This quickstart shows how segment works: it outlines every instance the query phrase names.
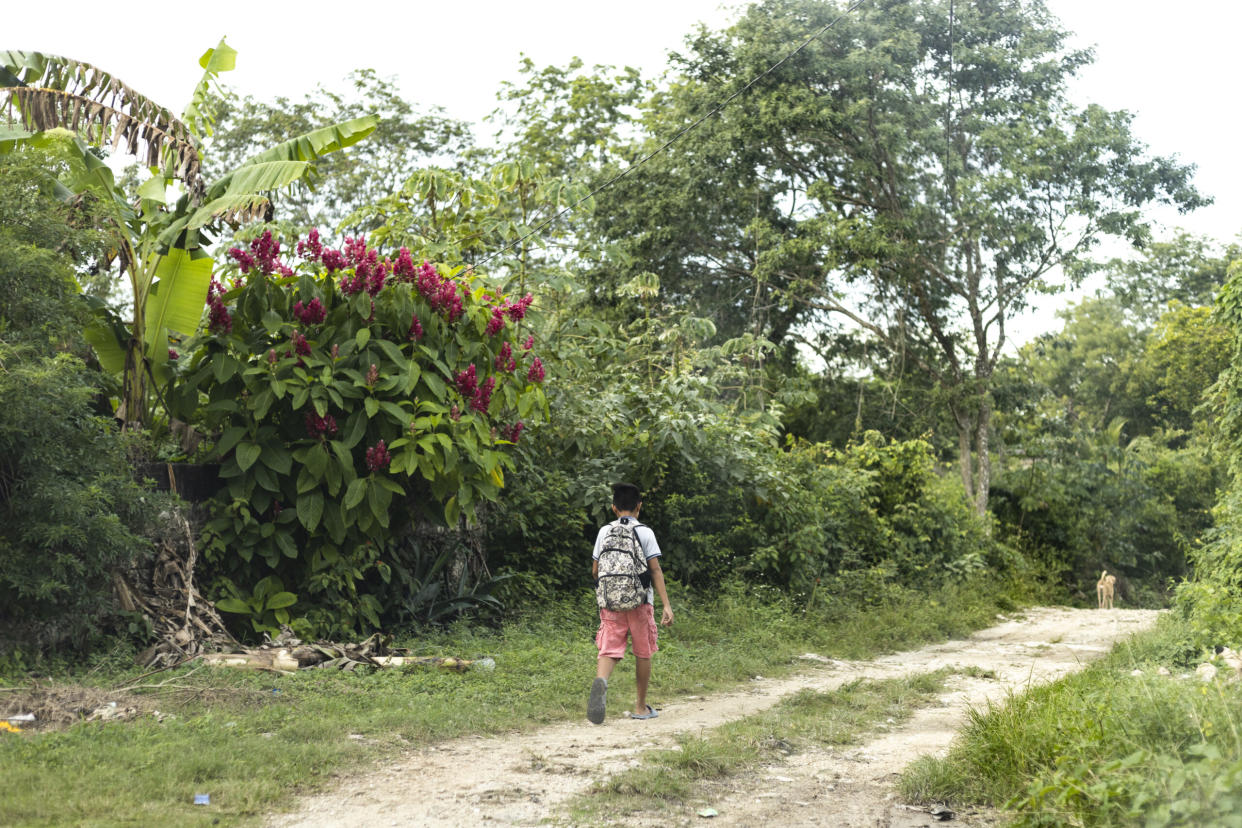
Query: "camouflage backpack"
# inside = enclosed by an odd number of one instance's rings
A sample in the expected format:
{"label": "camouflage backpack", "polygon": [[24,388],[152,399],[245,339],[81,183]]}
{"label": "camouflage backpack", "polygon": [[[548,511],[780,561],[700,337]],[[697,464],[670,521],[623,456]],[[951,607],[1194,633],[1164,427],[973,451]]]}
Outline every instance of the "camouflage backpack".
{"label": "camouflage backpack", "polygon": [[636,608],[646,602],[649,573],[647,563],[636,530],[638,523],[628,525],[618,522],[610,525],[604,538],[598,564],[598,578],[596,589],[598,606],[612,611],[625,611]]}

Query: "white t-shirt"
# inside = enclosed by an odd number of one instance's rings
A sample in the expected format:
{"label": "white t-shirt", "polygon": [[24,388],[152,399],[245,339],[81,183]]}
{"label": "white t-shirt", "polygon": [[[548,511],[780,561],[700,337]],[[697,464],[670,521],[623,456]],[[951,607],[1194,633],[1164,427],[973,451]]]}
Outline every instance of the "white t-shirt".
{"label": "white t-shirt", "polygon": [[[636,518],[626,516],[601,527],[597,536],[593,551],[593,559],[598,561],[603,549],[603,542],[610,527],[619,523],[623,525],[634,526],[637,537],[644,554],[645,559],[649,561],[662,555],[661,551],[653,531],[647,526],[638,522]],[[647,604],[654,604],[654,588],[649,586],[647,592]]]}

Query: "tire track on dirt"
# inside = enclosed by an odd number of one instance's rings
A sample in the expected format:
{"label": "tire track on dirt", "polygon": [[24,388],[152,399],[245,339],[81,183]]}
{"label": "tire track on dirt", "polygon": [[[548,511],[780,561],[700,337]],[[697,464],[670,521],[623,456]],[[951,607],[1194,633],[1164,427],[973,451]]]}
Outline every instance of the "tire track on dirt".
{"label": "tire track on dirt", "polygon": [[[976,667],[996,673],[994,681],[957,676],[938,706],[922,710],[900,727],[873,737],[857,748],[803,752],[747,778],[737,778],[712,789],[717,825],[846,826],[909,826],[929,824],[929,816],[909,811],[891,799],[891,781],[914,757],[946,750],[968,709],[1070,673],[1107,652],[1115,642],[1155,623],[1156,611],[1039,608],[964,638],[866,661],[831,661],[785,679],[757,679],[738,691],[676,700],[660,708],[660,718],[641,722],[612,718],[596,728],[585,721],[558,724],[535,731],[468,737],[414,750],[382,767],[340,779],[330,790],[302,800],[292,813],[272,815],[266,825],[296,828],[337,828],[341,826],[419,826],[445,828],[480,825],[532,826],[556,815],[559,806],[600,779],[638,765],[643,751],[674,744],[674,734],[704,730],[765,710],[791,694],[806,689],[827,692],[859,678],[892,678],[950,667]],[[670,824],[669,812],[631,817],[624,825]],[[690,824],[695,809],[670,815],[674,824]],[[986,815],[973,822],[959,819],[959,826],[991,824]]]}

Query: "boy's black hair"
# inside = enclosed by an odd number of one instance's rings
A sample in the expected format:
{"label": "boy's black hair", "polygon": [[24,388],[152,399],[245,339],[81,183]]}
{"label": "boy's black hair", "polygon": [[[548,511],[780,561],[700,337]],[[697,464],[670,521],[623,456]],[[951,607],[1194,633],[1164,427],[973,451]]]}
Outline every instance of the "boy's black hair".
{"label": "boy's black hair", "polygon": [[620,511],[631,512],[638,508],[641,501],[641,494],[639,488],[633,484],[623,483],[618,483],[612,485],[613,495],[613,505]]}

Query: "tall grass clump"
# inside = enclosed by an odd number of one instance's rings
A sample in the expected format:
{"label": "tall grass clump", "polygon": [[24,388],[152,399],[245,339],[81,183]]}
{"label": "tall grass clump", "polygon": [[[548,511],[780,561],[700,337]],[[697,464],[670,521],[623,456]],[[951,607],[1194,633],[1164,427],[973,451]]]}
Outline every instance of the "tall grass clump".
{"label": "tall grass clump", "polygon": [[[972,713],[968,724],[946,758],[921,758],[906,771],[901,782],[902,793],[913,800],[983,803],[1010,808],[1018,825],[1232,825],[1242,805],[1242,684],[1226,681],[1199,682],[1175,659],[1186,652],[1186,631],[1177,619],[1163,619],[1155,631],[1142,635],[1081,672]],[[1159,666],[1171,666],[1170,675],[1159,674]]]}

